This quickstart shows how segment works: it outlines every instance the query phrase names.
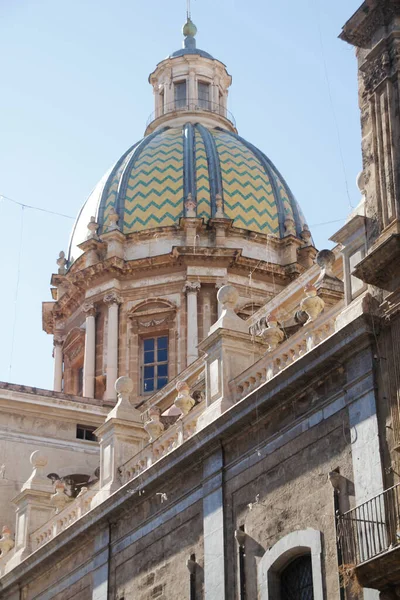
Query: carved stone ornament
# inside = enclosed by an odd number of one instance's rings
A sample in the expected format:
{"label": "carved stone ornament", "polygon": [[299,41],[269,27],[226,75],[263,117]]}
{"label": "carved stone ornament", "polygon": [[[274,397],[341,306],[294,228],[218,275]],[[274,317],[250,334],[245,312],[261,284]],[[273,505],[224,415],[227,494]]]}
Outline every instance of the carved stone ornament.
{"label": "carved stone ornament", "polygon": [[58,347],[63,346],[63,339],[54,336],[53,341],[53,345]]}
{"label": "carved stone ornament", "polygon": [[300,236],[305,246],[307,246],[311,245],[311,240],[312,238],[310,230],[307,224],[304,224]]}
{"label": "carved stone ornament", "polygon": [[187,198],[185,202],[185,213],[186,217],[190,218],[194,218],[197,216],[196,212],[197,204],[195,200],[193,198],[191,193],[188,193]]}
{"label": "carved stone ornament", "polygon": [[58,481],[55,486],[55,493],[50,498],[50,503],[56,510],[56,514],[62,511],[66,505],[70,500],[65,493],[65,484],[60,481]]}
{"label": "carved stone ornament", "polygon": [[82,311],[85,313],[86,317],[94,317],[96,314],[96,309],[94,304],[90,302],[85,302],[82,306]]}
{"label": "carved stone ornament", "polygon": [[336,277],[332,270],[336,260],[335,254],[330,250],[325,249],[318,252],[316,259],[316,261],[321,270],[321,277],[327,277],[336,278]]}
{"label": "carved stone ornament", "polygon": [[115,211],[114,207],[111,207],[108,217],[108,225],[106,231],[109,232],[113,231],[120,230],[120,227],[118,226],[119,216],[117,212]]}
{"label": "carved stone ornament", "polygon": [[6,555],[11,551],[15,544],[11,536],[11,531],[7,526],[3,526],[2,531],[2,533],[0,537],[0,553],[1,551],[0,557],[2,557]]}
{"label": "carved stone ornament", "polygon": [[181,411],[183,417],[188,414],[195,404],[195,400],[190,396],[190,389],[187,383],[182,381],[177,381],[176,387],[178,394],[173,404]]}
{"label": "carved stone ornament", "polygon": [[144,426],[145,431],[149,434],[149,441],[152,442],[158,438],[164,430],[164,426],[160,419],[160,410],[156,407],[152,407],[149,412],[150,420],[145,423]]}
{"label": "carved stone ornament", "polygon": [[365,63],[362,68],[362,74],[364,86],[364,90],[366,94],[372,93],[387,77],[391,75],[391,59],[388,51],[384,50],[382,54],[374,60]]}
{"label": "carved stone ornament", "polygon": [[145,327],[145,328],[158,326],[161,325],[167,321],[167,318],[163,318],[163,319],[156,320],[158,319],[153,319],[149,321],[145,322],[139,321],[139,325]]}
{"label": "carved stone ornament", "polygon": [[97,231],[99,227],[99,225],[96,221],[95,217],[93,216],[92,216],[88,225],[87,226],[88,230],[87,239],[98,239]]}
{"label": "carved stone ornament", "polygon": [[309,318],[305,324],[307,324],[317,319],[318,317],[324,309],[325,303],[321,297],[317,296],[317,290],[315,286],[309,283],[303,288],[306,294],[306,298],[302,300],[300,304],[300,308],[307,314]]}
{"label": "carved stone ornament", "polygon": [[267,342],[269,347],[268,350],[270,352],[276,349],[279,344],[284,340],[284,332],[279,328],[277,319],[276,314],[272,313],[266,318],[264,327],[261,327],[261,336],[265,342]]}
{"label": "carved stone ornament", "polygon": [[284,223],[285,231],[285,236],[293,235],[296,236],[296,230],[294,218],[289,215],[286,215]]}
{"label": "carved stone ornament", "polygon": [[215,218],[226,218],[226,215],[224,214],[223,207],[223,199],[221,195],[222,194],[216,194],[216,207]]}
{"label": "carved stone ornament", "polygon": [[56,262],[58,266],[58,274],[60,275],[64,275],[66,274],[67,258],[66,260],[64,251],[59,251],[59,256]]}
{"label": "carved stone ornament", "polygon": [[198,293],[201,287],[201,283],[197,281],[192,282],[190,281],[186,281],[184,285],[183,291],[187,293]]}
{"label": "carved stone ornament", "polygon": [[112,291],[104,296],[103,300],[105,304],[109,305],[114,304],[121,304],[122,300],[120,296],[114,291]]}

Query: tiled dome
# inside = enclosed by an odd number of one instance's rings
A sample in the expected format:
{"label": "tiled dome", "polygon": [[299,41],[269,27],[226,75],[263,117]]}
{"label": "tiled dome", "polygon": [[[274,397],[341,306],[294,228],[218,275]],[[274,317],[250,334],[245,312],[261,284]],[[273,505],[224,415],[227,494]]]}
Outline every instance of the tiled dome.
{"label": "tiled dome", "polygon": [[124,234],[162,227],[177,225],[184,214],[184,202],[190,193],[197,203],[197,216],[206,222],[216,214],[216,197],[219,193],[223,199],[223,209],[226,217],[233,220],[233,227],[283,237],[285,233],[284,221],[288,217],[294,219],[297,235],[300,235],[305,221],[298,204],[282,176],[268,158],[258,149],[235,133],[218,127],[210,129],[200,124],[187,123],[182,127],[158,129],[130,148],[98,184],[82,209],[75,224],[71,239],[70,250],[86,239],[88,223],[92,215],[96,217],[100,234],[106,230],[110,211],[113,207],[119,216],[119,226]]}

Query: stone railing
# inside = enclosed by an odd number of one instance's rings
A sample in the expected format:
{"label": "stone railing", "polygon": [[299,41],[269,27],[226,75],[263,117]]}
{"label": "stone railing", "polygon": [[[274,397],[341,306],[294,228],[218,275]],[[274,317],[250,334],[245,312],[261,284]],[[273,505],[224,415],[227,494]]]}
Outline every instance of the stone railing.
{"label": "stone railing", "polygon": [[137,408],[140,412],[144,421],[148,418],[149,412],[153,407],[158,407],[162,412],[173,406],[177,395],[176,385],[178,381],[181,382],[187,382],[191,388],[196,389],[196,386],[204,381],[205,374],[204,363],[204,359],[200,357],[190,365],[176,377],[165,385],[165,386],[156,392],[147,399],[139,404]]}
{"label": "stone railing", "polygon": [[95,485],[66,505],[64,509],[54,516],[42,526],[31,534],[30,538],[32,551],[35,551],[49,541],[76,521],[91,509],[91,504],[93,497],[97,494],[99,487],[98,482]]}
{"label": "stone railing", "polygon": [[205,400],[197,405],[186,415],[178,418],[176,422],[163,432],[159,437],[149,444],[141,451],[120,467],[120,474],[123,485],[124,484],[141,473],[163,457],[175,449],[196,433],[197,421],[205,409]]}
{"label": "stone railing", "polygon": [[230,385],[231,394],[234,402],[237,402],[256,389],[270,380],[301,357],[325,340],[335,332],[335,326],[336,318],[343,308],[343,302],[341,301],[334,306],[322,313],[316,320],[306,324],[292,336],[284,341],[272,351],[268,352],[257,362],[237,377],[231,380]]}

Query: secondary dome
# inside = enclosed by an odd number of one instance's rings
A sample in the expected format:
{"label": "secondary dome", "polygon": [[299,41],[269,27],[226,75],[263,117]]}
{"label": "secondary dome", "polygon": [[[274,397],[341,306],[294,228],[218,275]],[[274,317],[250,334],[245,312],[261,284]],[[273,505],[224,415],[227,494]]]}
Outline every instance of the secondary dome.
{"label": "secondary dome", "polygon": [[162,227],[175,226],[184,215],[184,202],[190,194],[197,204],[197,217],[207,222],[214,217],[216,210],[216,198],[219,194],[223,200],[223,210],[226,217],[233,220],[233,227],[258,233],[269,234],[282,238],[285,234],[284,221],[289,218],[294,220],[297,237],[301,234],[305,221],[299,206],[282,176],[265,154],[235,133],[216,127],[211,129],[199,124],[186,123],[181,127],[164,127],[145,137],[129,149],[97,185],[80,212],[72,233],[69,258],[76,258],[80,253],[76,246],[86,240],[87,226],[91,216],[95,216],[100,234],[108,229],[111,208],[119,215],[119,228],[125,234]]}

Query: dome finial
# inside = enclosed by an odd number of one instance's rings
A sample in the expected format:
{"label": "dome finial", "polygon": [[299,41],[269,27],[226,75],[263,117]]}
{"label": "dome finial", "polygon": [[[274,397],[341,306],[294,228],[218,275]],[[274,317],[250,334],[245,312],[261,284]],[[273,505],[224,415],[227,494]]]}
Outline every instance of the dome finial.
{"label": "dome finial", "polygon": [[196,48],[196,43],[195,36],[197,32],[197,28],[191,19],[191,11],[190,0],[187,0],[187,19],[182,29],[182,32],[185,37],[183,44],[183,48],[189,48],[193,49]]}

